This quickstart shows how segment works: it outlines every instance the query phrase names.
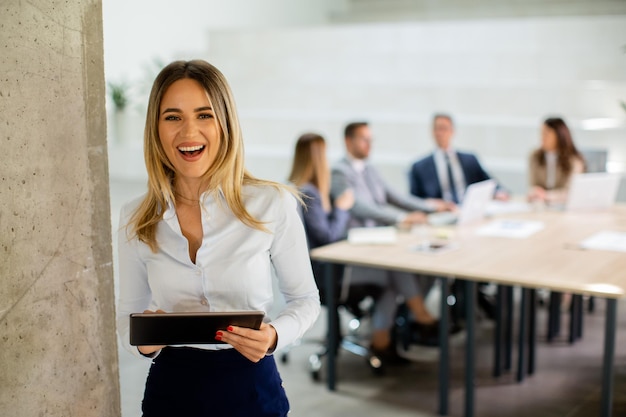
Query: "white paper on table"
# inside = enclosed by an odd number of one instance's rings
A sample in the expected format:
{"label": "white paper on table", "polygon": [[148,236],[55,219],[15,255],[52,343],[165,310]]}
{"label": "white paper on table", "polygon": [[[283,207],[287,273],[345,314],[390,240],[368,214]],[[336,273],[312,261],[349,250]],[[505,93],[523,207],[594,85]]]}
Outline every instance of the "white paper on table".
{"label": "white paper on table", "polygon": [[626,252],[626,232],[608,231],[603,231],[594,234],[581,242],[579,246],[584,249],[606,250],[613,251]]}
{"label": "white paper on table", "polygon": [[526,202],[518,201],[501,201],[493,200],[488,204],[486,212],[488,216],[493,216],[505,214],[518,213],[528,212],[532,210],[532,206]]}
{"label": "white paper on table", "polygon": [[369,227],[353,228],[349,230],[347,238],[349,243],[354,244],[394,244],[397,240],[397,233],[395,228],[390,226],[391,227]]}
{"label": "white paper on table", "polygon": [[526,238],[543,229],[544,227],[544,222],[523,220],[505,219],[501,219],[499,220],[495,220],[476,230],[476,234],[480,236],[487,236],[513,238]]}

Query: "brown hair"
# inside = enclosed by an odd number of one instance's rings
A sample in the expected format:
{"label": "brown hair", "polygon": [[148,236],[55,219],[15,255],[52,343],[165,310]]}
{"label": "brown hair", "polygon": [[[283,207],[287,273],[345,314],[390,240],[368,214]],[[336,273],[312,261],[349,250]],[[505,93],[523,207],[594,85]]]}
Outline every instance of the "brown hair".
{"label": "brown hair", "polygon": [[352,138],[357,130],[362,127],[364,127],[368,126],[368,122],[360,121],[362,122],[354,122],[350,123],[345,127],[344,132],[344,138]]}
{"label": "brown hair", "polygon": [[[555,132],[557,140],[557,164],[564,174],[568,175],[572,169],[572,159],[577,158],[584,162],[584,158],[583,157],[574,144],[570,130],[562,118],[554,117],[545,119],[544,125]],[[545,158],[544,150],[540,149],[534,152],[533,156],[541,167],[546,164]]]}
{"label": "brown hair", "polygon": [[326,154],[326,144],[324,139],[321,135],[314,133],[305,133],[299,137],[296,143],[293,162],[289,180],[294,184],[299,187],[307,183],[311,183],[319,190],[322,201],[322,205],[326,211],[331,209],[329,196],[330,192],[330,174]]}

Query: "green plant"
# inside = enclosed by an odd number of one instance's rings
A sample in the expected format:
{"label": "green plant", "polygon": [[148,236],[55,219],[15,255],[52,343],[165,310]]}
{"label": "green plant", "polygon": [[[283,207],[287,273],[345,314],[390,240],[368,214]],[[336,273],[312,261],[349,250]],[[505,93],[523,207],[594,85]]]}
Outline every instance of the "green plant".
{"label": "green plant", "polygon": [[117,111],[123,111],[128,103],[127,90],[128,88],[125,83],[117,83],[109,82],[108,85],[110,94]]}

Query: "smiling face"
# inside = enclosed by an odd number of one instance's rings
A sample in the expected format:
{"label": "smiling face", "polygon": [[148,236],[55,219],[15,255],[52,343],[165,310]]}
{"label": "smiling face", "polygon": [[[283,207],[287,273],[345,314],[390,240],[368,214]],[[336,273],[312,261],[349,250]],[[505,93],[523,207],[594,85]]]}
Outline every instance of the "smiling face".
{"label": "smiling face", "polygon": [[178,187],[186,185],[190,190],[199,191],[198,187],[202,177],[215,161],[221,142],[221,132],[213,111],[208,94],[197,81],[189,78],[183,78],[171,84],[164,94],[160,103],[158,123],[158,132],[161,144],[168,159],[175,171],[175,182]]}

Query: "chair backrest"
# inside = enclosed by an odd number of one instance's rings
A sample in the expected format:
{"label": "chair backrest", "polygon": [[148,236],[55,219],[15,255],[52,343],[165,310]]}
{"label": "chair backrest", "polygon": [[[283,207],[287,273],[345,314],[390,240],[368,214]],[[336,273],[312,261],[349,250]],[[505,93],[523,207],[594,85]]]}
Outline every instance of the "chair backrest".
{"label": "chair backrest", "polygon": [[580,151],[583,156],[585,160],[586,168],[586,172],[590,173],[601,172],[607,172],[607,167],[608,151],[605,149],[582,149]]}

